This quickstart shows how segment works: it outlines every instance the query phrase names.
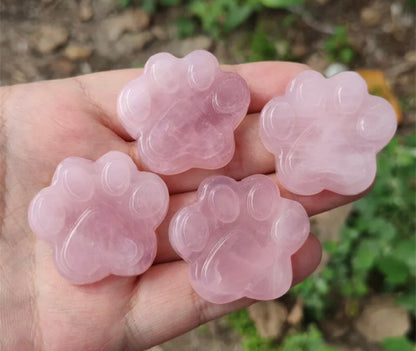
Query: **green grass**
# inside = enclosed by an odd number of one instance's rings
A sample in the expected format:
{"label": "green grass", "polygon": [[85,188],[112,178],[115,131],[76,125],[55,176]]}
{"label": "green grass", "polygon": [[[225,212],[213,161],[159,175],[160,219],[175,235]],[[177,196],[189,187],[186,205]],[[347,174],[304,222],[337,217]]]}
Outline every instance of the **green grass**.
{"label": "green grass", "polygon": [[320,332],[315,325],[311,325],[304,331],[293,332],[287,335],[279,346],[276,341],[269,339],[265,339],[260,336],[257,331],[254,323],[250,318],[246,310],[242,310],[231,314],[228,317],[229,325],[235,329],[242,337],[244,351],[336,351],[338,349],[328,346],[325,342]]}
{"label": "green grass", "polygon": [[383,350],[388,351],[416,351],[416,346],[404,336],[399,336],[401,337],[396,337],[386,338],[382,343]]}
{"label": "green grass", "polygon": [[275,351],[276,347],[272,340],[263,338],[257,333],[256,327],[254,323],[250,318],[246,309],[227,315],[229,325],[235,329],[242,336],[243,340],[243,346],[245,351]]}
{"label": "green grass", "polygon": [[346,64],[351,64],[353,61],[356,55],[354,50],[350,43],[346,26],[336,26],[335,29],[334,34],[325,41],[325,49],[327,56],[330,61],[339,62]]}
{"label": "green grass", "polygon": [[117,0],[122,8],[126,8],[133,5],[137,5],[149,13],[155,13],[158,8],[180,6],[183,10],[186,20],[179,20],[177,24],[178,28],[178,33],[180,37],[192,35],[197,25],[201,27],[202,31],[214,38],[222,37],[247,22],[256,13],[264,9],[279,9],[283,10],[294,6],[298,6],[303,4],[306,0],[212,0],[208,1],[202,0],[144,0],[140,1],[130,0]]}

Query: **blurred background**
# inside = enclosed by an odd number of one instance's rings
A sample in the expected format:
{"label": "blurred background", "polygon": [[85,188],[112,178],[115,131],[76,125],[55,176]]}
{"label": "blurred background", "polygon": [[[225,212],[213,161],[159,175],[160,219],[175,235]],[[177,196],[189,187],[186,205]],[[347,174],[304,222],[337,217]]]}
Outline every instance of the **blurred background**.
{"label": "blurred background", "polygon": [[416,93],[415,0],[353,0],[347,1],[325,0],[97,0],[1,0],[0,5],[0,86],[70,76],[111,69],[143,66],[148,57],[164,50],[181,57],[195,49],[206,49],[214,53],[223,64],[265,60],[287,60],[305,63],[329,76],[344,70],[357,70],[367,81],[371,93],[387,98],[395,107],[400,124],[396,137],[379,155],[377,181],[371,194],[353,205],[340,208],[312,218],[312,228],[324,245],[324,257],[317,272],[278,301],[260,302],[247,309],[202,326],[185,335],[152,349],[152,351],[374,351],[415,351],[416,279],[416,163]]}

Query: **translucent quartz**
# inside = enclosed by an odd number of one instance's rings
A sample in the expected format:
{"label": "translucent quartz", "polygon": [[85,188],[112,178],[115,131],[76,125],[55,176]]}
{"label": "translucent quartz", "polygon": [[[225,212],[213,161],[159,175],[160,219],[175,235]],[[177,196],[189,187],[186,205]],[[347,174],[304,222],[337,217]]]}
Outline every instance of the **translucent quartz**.
{"label": "translucent quartz", "polygon": [[289,84],[285,94],[274,98],[263,108],[260,121],[260,132],[262,140],[267,149],[276,156],[276,170],[280,184],[292,192],[303,195],[312,195],[326,189],[340,194],[349,195],[360,193],[372,184],[376,173],[376,153],[382,149],[394,135],[397,124],[395,113],[391,105],[382,98],[368,94],[366,82],[355,72],[344,72],[327,79],[317,72],[309,70],[301,73]]}
{"label": "translucent quartz", "polygon": [[119,96],[118,103],[118,115],[125,129],[134,139],[138,139],[138,146],[140,157],[149,170],[162,174],[177,174],[194,167],[209,169],[215,169],[225,166],[231,159],[234,153],[234,142],[233,131],[247,113],[250,97],[247,84],[238,74],[222,72],[215,57],[207,51],[197,50],[180,59],[166,53],[160,53],[153,56],[147,61],[142,75],[125,86]]}
{"label": "translucent quartz", "polygon": [[33,232],[53,246],[55,263],[60,274],[75,284],[83,284],[95,282],[111,274],[126,276],[138,275],[145,271],[153,262],[156,252],[156,242],[155,229],[166,215],[169,199],[168,191],[164,182],[157,175],[146,172],[139,172],[131,159],[123,153],[112,151],[103,156],[95,162],[76,157],[71,157],[64,160],[57,168],[50,186],[41,190],[32,201],[29,208],[28,219]]}
{"label": "translucent quartz", "polygon": [[214,303],[226,303],[244,297],[262,300],[275,299],[287,292],[292,282],[292,274],[291,255],[301,247],[309,234],[309,219],[303,207],[297,202],[280,197],[279,189],[271,179],[263,175],[253,175],[239,182],[224,176],[215,176],[207,178],[199,187],[196,201],[180,210],[171,221],[169,231],[171,245],[182,258],[190,264],[190,281],[196,292],[205,299]]}

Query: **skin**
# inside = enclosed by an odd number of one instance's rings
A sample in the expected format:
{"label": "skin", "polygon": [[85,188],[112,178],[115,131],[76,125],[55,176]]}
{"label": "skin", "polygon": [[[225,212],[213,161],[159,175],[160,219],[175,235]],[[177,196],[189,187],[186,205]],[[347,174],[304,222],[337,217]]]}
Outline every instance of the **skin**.
{"label": "skin", "polygon": [[[140,169],[146,170],[137,155],[137,143],[131,140],[118,121],[116,110],[117,96],[123,85],[140,74],[140,70],[124,70],[99,73],[73,78],[0,88],[0,350],[142,350],[166,341],[210,320],[247,306],[254,302],[246,299],[223,305],[217,305],[204,301],[194,292],[189,283],[187,265],[181,261],[169,245],[167,231],[170,218],[180,208],[194,199],[198,184],[209,175],[222,174],[238,179],[257,173],[270,174],[276,182],[273,156],[265,150],[258,136],[258,119],[260,110],[270,98],[283,92],[289,81],[307,67],[292,63],[263,63],[224,66],[225,70],[237,72],[247,80],[251,93],[251,103],[248,114],[236,131],[236,152],[232,161],[221,170],[191,170],[179,175],[164,177],[170,191],[170,207],[167,217],[158,229],[158,253],[153,266],[140,277],[109,277],[96,283],[84,286],[71,285],[56,272],[52,258],[52,248],[32,235],[27,222],[28,203],[38,191],[49,184],[57,164],[67,157],[77,156],[95,160],[112,149],[128,153]],[[294,278],[293,284],[300,282],[312,273],[320,261],[322,247],[311,234],[304,245],[292,258]],[[316,214],[353,201],[364,195],[343,196],[325,191],[314,196],[304,197],[292,194],[281,188],[282,196],[300,201],[310,215]]]}

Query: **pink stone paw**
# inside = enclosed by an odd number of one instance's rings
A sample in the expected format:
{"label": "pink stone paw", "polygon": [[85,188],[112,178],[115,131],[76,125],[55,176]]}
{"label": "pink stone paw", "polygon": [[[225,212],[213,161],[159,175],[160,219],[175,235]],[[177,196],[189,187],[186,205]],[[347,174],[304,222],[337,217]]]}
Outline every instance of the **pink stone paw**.
{"label": "pink stone paw", "polygon": [[279,189],[271,179],[263,175],[253,175],[239,182],[224,176],[214,176],[206,179],[199,187],[196,201],[180,210],[171,221],[169,231],[171,245],[180,256],[190,264],[190,281],[196,292],[205,299],[215,303],[225,303],[245,297],[262,300],[275,299],[287,292],[292,282],[291,255],[301,247],[309,233],[309,219],[303,207],[297,202],[280,197]]}
{"label": "pink stone paw", "polygon": [[58,165],[50,186],[41,190],[31,202],[28,214],[29,224],[35,235],[51,244],[54,249],[54,257],[57,268],[61,275],[76,284],[85,284],[97,281],[111,274],[126,276],[140,275],[153,263],[156,252],[156,242],[155,229],[166,215],[169,199],[167,187],[157,175],[151,173],[138,171],[132,160],[126,155],[120,152],[112,151],[103,156],[95,162],[83,158],[71,157],[66,159]]}
{"label": "pink stone paw", "polygon": [[260,121],[260,132],[262,140],[267,149],[276,156],[276,169],[279,180],[283,187],[295,193],[303,195],[313,195],[325,189],[344,195],[358,194],[370,186],[376,175],[376,154],[392,139],[397,126],[396,115],[391,105],[384,99],[368,94],[366,82],[355,72],[344,72],[327,79],[317,72],[309,70],[301,73],[290,83],[284,95],[273,98],[262,110]]}
{"label": "pink stone paw", "polygon": [[127,132],[138,141],[138,147],[141,159],[150,170],[163,174],[177,174],[194,167],[214,169],[224,166],[230,161],[234,153],[234,142],[233,131],[244,117],[247,111],[250,98],[247,84],[238,74],[222,72],[215,57],[207,51],[197,50],[180,59],[166,53],[160,53],[150,57],[146,64],[142,75],[125,86],[119,96],[118,103],[118,115]]}

